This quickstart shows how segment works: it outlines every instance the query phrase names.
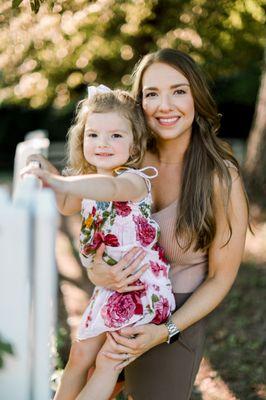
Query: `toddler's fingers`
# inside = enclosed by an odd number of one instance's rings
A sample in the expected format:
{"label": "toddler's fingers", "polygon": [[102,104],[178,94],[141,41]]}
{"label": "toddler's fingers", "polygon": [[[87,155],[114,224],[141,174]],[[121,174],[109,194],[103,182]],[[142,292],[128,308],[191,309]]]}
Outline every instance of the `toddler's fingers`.
{"label": "toddler's fingers", "polygon": [[103,255],[105,250],[105,246],[106,247],[104,243],[102,243],[96,251],[95,258],[94,258],[97,263],[98,261],[98,263],[103,261]]}

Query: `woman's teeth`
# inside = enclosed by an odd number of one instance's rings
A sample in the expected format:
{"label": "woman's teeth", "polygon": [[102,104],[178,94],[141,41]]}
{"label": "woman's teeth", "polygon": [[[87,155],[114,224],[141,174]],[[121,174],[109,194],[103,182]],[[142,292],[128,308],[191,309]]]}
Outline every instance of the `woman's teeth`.
{"label": "woman's teeth", "polygon": [[179,117],[173,117],[169,118],[157,118],[158,122],[162,125],[168,125],[166,126],[173,125],[178,121]]}

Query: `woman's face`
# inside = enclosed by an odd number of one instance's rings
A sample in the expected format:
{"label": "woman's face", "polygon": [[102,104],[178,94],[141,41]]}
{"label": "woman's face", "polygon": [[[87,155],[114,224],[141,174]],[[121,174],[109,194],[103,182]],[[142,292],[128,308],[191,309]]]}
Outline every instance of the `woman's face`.
{"label": "woman's face", "polygon": [[158,62],[153,64],[147,68],[143,75],[142,84],[143,97],[142,100],[143,108],[147,122],[152,131],[161,139],[166,140],[174,139],[183,135],[188,135],[190,138],[195,111],[194,108],[194,103],[189,83],[185,76],[180,72],[167,64]]}

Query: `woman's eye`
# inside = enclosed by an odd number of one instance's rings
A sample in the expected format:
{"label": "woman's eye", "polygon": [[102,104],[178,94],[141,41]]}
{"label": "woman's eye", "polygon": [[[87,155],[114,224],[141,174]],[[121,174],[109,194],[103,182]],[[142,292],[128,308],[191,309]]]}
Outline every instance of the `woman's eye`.
{"label": "woman's eye", "polygon": [[150,93],[146,93],[145,95],[146,99],[148,97],[154,97],[158,94],[155,92],[148,92]]}
{"label": "woman's eye", "polygon": [[186,91],[182,89],[176,89],[174,92],[174,94],[176,94],[180,95],[181,93],[181,95],[186,93]]}

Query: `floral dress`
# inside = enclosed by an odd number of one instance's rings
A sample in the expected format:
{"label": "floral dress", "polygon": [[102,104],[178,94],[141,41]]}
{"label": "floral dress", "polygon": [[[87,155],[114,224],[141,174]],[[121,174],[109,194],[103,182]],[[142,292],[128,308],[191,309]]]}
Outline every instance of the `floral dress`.
{"label": "floral dress", "polygon": [[[136,246],[145,250],[146,254],[139,268],[148,262],[150,266],[133,285],[145,285],[144,289],[137,290],[132,292],[122,293],[96,286],[92,296],[82,318],[77,335],[80,340],[95,336],[107,331],[113,331],[129,325],[138,325],[148,323],[160,324],[166,320],[175,307],[175,302],[170,281],[168,277],[169,265],[164,255],[164,250],[158,245],[159,225],[151,217],[151,185],[149,179],[155,177],[158,173],[156,169],[152,167],[147,167],[140,170],[124,168],[120,173],[132,173],[140,175],[146,182],[148,189],[147,197],[138,202],[129,201],[123,202],[114,201],[106,202],[83,199],[81,212],[82,222],[80,237],[80,258],[84,267],[89,267],[99,246],[103,243],[105,244],[104,260],[111,268],[131,249]],[[143,172],[149,168],[156,170],[156,175],[148,176]]]}

